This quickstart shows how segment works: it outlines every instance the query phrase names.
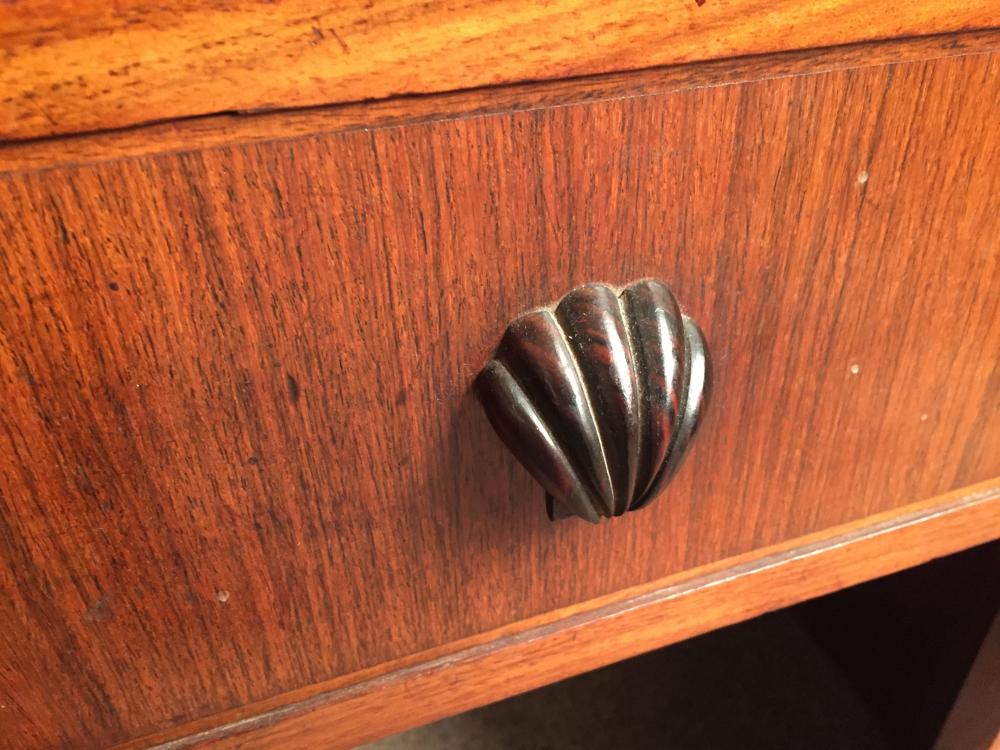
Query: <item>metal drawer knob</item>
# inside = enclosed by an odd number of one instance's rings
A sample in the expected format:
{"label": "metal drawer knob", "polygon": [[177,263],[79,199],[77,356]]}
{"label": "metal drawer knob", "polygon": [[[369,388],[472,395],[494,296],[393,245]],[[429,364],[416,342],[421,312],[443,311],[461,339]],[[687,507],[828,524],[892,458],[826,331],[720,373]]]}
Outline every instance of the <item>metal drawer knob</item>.
{"label": "metal drawer knob", "polygon": [[549,517],[554,519],[573,514],[592,522],[641,508],[658,495],[676,471],[699,420],[710,379],[705,339],[695,323],[682,314],[669,288],[663,282],[642,279],[619,291],[601,284],[587,284],[568,293],[552,308],[533,310],[517,318],[508,327],[494,356],[477,378],[477,393],[490,421],[500,438],[545,490]]}

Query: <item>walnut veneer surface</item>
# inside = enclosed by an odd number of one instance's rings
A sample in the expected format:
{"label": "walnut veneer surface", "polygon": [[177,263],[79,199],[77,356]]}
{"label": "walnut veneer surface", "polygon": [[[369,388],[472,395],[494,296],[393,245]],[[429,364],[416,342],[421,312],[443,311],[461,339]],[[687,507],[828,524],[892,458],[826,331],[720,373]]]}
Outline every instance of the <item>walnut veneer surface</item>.
{"label": "walnut veneer surface", "polygon": [[517,81],[551,79],[683,62],[900,37],[989,28],[1000,25],[1000,10],[994,0],[936,0],[903,4],[886,0],[568,0],[546,4],[524,0],[352,0],[324,5],[304,0],[232,0],[209,2],[198,0],[5,0],[0,30],[0,140],[90,131],[210,113],[296,107],[450,90]]}
{"label": "walnut veneer surface", "polygon": [[[587,103],[584,83],[577,103],[449,118],[446,112],[404,124],[184,147],[87,163],[13,168],[0,175],[0,692],[0,744],[15,747],[104,747],[268,699],[533,616],[1000,476],[1000,142],[996,127],[1000,57],[986,47],[951,56],[747,80],[730,85],[690,86]],[[684,466],[665,495],[647,509],[599,526],[546,520],[539,490],[496,439],[468,388],[510,319],[589,280],[616,284],[647,276],[666,279],[705,332],[713,357],[713,396]]]}

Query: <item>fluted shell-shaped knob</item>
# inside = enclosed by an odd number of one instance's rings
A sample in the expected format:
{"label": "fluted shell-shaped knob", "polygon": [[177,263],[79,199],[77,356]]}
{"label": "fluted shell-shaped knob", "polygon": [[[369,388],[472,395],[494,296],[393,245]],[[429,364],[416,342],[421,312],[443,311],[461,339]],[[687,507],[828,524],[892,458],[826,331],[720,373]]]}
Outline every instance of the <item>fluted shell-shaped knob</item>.
{"label": "fluted shell-shaped knob", "polygon": [[593,522],[643,507],[662,490],[675,472],[699,420],[708,384],[708,359],[705,341],[696,323],[682,314],[669,288],[663,282],[642,279],[619,292],[603,284],[589,284],[570,291],[555,307],[530,311],[511,322],[494,356],[477,378],[477,392],[490,421],[500,438],[547,492],[547,505],[551,519],[573,514]]}

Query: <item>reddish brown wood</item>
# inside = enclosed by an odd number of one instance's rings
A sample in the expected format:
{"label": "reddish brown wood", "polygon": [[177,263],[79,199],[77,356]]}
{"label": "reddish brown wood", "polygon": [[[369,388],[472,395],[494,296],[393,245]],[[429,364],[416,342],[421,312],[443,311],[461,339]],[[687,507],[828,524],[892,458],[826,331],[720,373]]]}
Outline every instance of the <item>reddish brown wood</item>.
{"label": "reddish brown wood", "polygon": [[0,143],[0,171],[96,163],[128,156],[174,152],[345,131],[512,112],[593,101],[662,94],[685,89],[912,61],[921,61],[1000,50],[1000,30],[985,30],[972,32],[840,46],[822,50],[791,51],[732,60],[720,60],[573,79],[490,87],[442,94],[396,98],[360,103],[260,113],[253,116],[231,115],[206,116],[107,132],[99,136],[81,135],[22,142]]}
{"label": "reddish brown wood", "polygon": [[1000,23],[995,0],[932,0],[902,4],[888,0],[567,0],[549,4],[519,0],[345,0],[320,6],[310,0],[230,0],[210,3],[187,0],[4,0],[0,27],[0,140],[97,130],[208,113],[287,108],[457,89],[515,81],[549,79],[748,54],[994,27]]}
{"label": "reddish brown wood", "polygon": [[295,748],[348,747],[466,710],[594,668],[845,587],[924,563],[938,556],[1000,536],[1000,483],[994,481],[841,527],[560,610],[441,649],[407,658],[376,671],[321,685],[295,695],[200,722],[127,745],[123,750],[167,742],[169,747]]}
{"label": "reddish brown wood", "polygon": [[[21,747],[104,746],[320,683],[518,620],[1000,475],[998,269],[1000,151],[993,114],[1000,92],[1000,63],[992,53],[846,70],[470,118],[203,147],[174,140],[176,151],[0,176],[0,515],[0,694],[6,731]],[[657,504],[601,527],[547,522],[535,484],[502,449],[468,390],[509,319],[588,280],[616,283],[646,276],[666,278],[713,345],[714,399],[681,471]]]}

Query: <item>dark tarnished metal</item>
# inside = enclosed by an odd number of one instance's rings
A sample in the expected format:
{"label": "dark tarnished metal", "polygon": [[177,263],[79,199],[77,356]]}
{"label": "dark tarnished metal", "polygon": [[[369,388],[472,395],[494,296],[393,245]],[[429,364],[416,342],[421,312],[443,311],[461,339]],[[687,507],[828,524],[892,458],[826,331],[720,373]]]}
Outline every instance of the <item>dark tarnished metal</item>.
{"label": "dark tarnished metal", "polygon": [[570,291],[554,308],[531,311],[511,322],[497,350],[476,381],[479,397],[497,434],[546,491],[549,514],[553,519],[575,514],[592,522],[642,507],[659,494],[675,472],[696,427],[707,391],[709,371],[706,344],[698,326],[681,312],[668,286],[656,280],[641,280],[619,292],[603,284],[589,284]]}

